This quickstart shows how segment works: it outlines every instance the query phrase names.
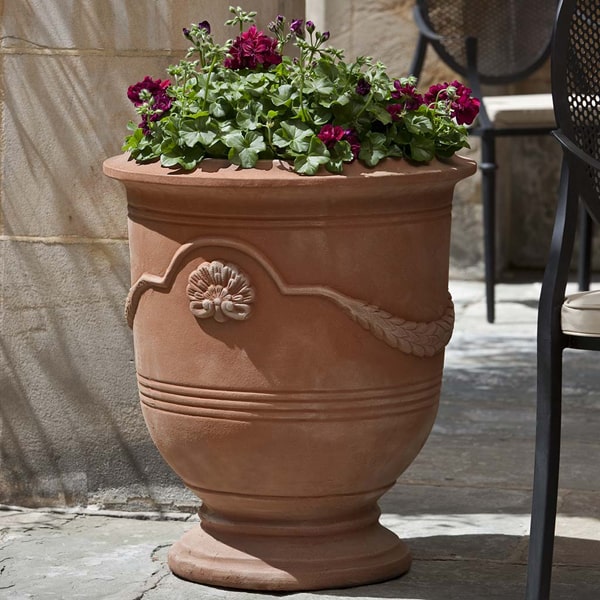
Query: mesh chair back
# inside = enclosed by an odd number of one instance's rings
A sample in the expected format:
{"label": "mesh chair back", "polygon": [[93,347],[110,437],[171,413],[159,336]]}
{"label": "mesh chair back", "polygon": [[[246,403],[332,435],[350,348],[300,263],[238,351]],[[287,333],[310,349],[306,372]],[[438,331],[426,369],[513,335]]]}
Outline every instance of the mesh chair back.
{"label": "mesh chair back", "polygon": [[[600,162],[600,69],[600,3],[596,0],[564,0],[562,17],[557,26],[556,39],[552,56],[552,88],[557,124],[564,134],[581,149],[596,160]],[[583,180],[578,180],[578,186],[590,212],[596,221],[600,221],[600,171],[588,166],[581,173]]]}
{"label": "mesh chair back", "polygon": [[477,66],[480,82],[490,84],[503,84],[523,79],[540,67],[549,54],[558,0],[417,0],[417,7],[426,23],[441,39],[431,42],[439,56],[461,76],[467,76],[467,59],[464,41],[470,37],[477,40]]}

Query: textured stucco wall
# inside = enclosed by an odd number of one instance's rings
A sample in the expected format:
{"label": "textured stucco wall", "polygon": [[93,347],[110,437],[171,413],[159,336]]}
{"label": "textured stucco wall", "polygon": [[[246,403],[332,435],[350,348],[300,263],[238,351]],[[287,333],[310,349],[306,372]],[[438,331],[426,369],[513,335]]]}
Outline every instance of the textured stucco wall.
{"label": "textured stucco wall", "polygon": [[[161,460],[147,435],[137,403],[131,336],[122,312],[129,281],[124,193],[119,184],[101,175],[101,163],[106,157],[119,153],[127,121],[136,117],[125,94],[128,86],[148,74],[164,77],[164,67],[183,56],[188,44],[181,34],[181,27],[207,18],[217,30],[228,16],[228,2],[195,0],[0,0],[0,295],[0,503],[32,505],[97,504],[138,508],[187,501],[179,482]],[[303,16],[303,0],[237,0],[235,4],[260,11],[264,23],[279,13]],[[223,27],[218,35],[223,41],[233,33]]]}

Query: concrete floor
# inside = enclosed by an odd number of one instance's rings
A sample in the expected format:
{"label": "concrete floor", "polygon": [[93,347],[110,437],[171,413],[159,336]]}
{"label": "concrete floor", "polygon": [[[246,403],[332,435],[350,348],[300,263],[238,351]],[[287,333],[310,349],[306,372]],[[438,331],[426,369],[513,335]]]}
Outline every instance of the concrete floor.
{"label": "concrete floor", "polygon": [[[128,513],[104,513],[91,507],[65,511],[28,510],[16,507],[0,507],[0,598],[8,600],[36,599],[192,600],[289,598],[295,600],[393,599],[404,600],[514,600],[524,597],[535,417],[535,324],[539,284],[499,284],[496,325],[486,324],[482,283],[452,281],[451,286],[457,309],[456,332],[447,350],[445,376],[439,418],[422,453],[381,502],[382,522],[409,543],[415,559],[411,571],[397,580],[351,589],[289,594],[240,592],[187,583],[171,575],[165,563],[168,546],[198,520],[185,514],[155,515]],[[552,600],[598,600],[600,593],[600,364],[597,353],[568,351],[565,358],[564,416],[561,480]]]}

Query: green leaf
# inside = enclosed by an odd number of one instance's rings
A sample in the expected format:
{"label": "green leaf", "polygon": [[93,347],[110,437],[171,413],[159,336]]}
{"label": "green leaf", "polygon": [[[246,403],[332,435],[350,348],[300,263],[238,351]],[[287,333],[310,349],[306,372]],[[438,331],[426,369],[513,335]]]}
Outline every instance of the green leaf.
{"label": "green leaf", "polygon": [[354,158],[351,147],[350,142],[343,140],[335,143],[335,144],[332,150],[330,150],[331,160],[339,160],[345,162],[351,162]]}
{"label": "green leaf", "polygon": [[259,157],[259,153],[266,150],[266,145],[263,136],[259,133],[255,131],[250,131],[244,136],[240,131],[229,134],[225,139],[225,142],[230,148],[228,155],[228,159],[234,164],[241,166],[243,168],[250,168],[254,167]]}
{"label": "green leaf", "polygon": [[126,137],[124,145],[122,147],[122,151],[127,152],[136,149],[144,139],[144,135],[141,128],[136,128],[131,135]]}
{"label": "green leaf", "polygon": [[245,130],[255,130],[260,126],[263,112],[263,106],[261,102],[253,101],[244,106],[241,106],[237,112],[235,120],[239,127]]}
{"label": "green leaf", "polygon": [[385,135],[381,133],[369,132],[363,140],[359,154],[359,159],[365,163],[369,167],[374,167],[383,159],[388,155],[387,145],[386,144],[387,140]]}
{"label": "green leaf", "polygon": [[435,157],[435,142],[431,139],[420,137],[415,137],[410,144],[410,158],[415,161],[422,162],[428,162]]}
{"label": "green leaf", "polygon": [[409,132],[416,135],[429,134],[433,132],[433,125],[428,116],[409,111],[404,117],[404,122]]}
{"label": "green leaf", "polygon": [[294,162],[294,170],[300,174],[309,175],[315,175],[321,165],[326,165],[330,160],[329,151],[325,145],[317,136],[313,136],[311,140],[307,154],[297,156]]}
{"label": "green leaf", "polygon": [[278,87],[276,93],[272,96],[271,100],[274,106],[289,106],[293,98],[297,97],[297,92],[293,86],[289,84],[283,84]]}
{"label": "green leaf", "polygon": [[314,133],[308,125],[299,121],[285,121],[281,123],[281,127],[273,133],[273,142],[274,146],[281,148],[289,147],[294,153],[305,153],[309,150],[310,140]]}

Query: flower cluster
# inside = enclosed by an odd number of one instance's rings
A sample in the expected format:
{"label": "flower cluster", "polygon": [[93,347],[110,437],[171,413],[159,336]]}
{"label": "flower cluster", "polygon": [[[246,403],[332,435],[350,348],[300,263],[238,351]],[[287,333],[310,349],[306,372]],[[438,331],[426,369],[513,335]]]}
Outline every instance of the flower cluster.
{"label": "flower cluster", "polygon": [[471,97],[472,91],[461,83],[455,80],[451,83],[438,84],[431,86],[424,98],[424,102],[428,104],[432,104],[440,102],[449,106],[451,116],[456,120],[458,124],[463,124],[470,125],[475,119],[479,111],[480,101]]}
{"label": "flower cluster", "polygon": [[[186,59],[167,69],[171,79],[162,81],[148,76],[128,89],[128,96],[143,119],[139,125],[132,124],[123,149],[139,162],[159,160],[163,166],[191,170],[205,158],[224,158],[243,168],[253,167],[259,159],[280,159],[291,162],[298,173],[311,175],[323,168],[335,173],[342,173],[344,164],[357,160],[372,168],[385,158],[403,158],[417,162],[447,158],[468,145],[466,125],[472,124],[478,113],[479,101],[471,96],[471,91],[458,81],[433,85],[423,95],[417,90],[415,77],[391,79],[382,64],[364,56],[345,63],[343,52],[327,45],[330,32],[319,32],[311,21],[293,20],[289,23],[282,15],[269,23],[269,34],[259,30],[254,23],[256,13],[230,7],[234,16],[225,24],[239,27],[239,35],[222,46],[212,39],[210,23],[203,21],[183,29],[183,34],[192,44]],[[285,46],[291,41],[297,46],[299,57],[293,58],[284,54]]]}
{"label": "flower cluster", "polygon": [[255,69],[260,65],[267,68],[274,65],[281,63],[282,59],[281,55],[277,53],[277,40],[268,36],[261,31],[257,30],[256,26],[252,25],[249,29],[238,36],[233,42],[229,50],[229,55],[224,62],[224,67],[238,70],[241,69]]}
{"label": "flower cluster", "polygon": [[171,109],[172,101],[167,91],[170,85],[170,80],[161,81],[160,79],[154,80],[150,76],[146,76],[143,81],[129,87],[127,94],[129,99],[134,105],[140,109],[142,120],[139,126],[143,131],[145,135],[151,135],[150,123],[161,119]]}

